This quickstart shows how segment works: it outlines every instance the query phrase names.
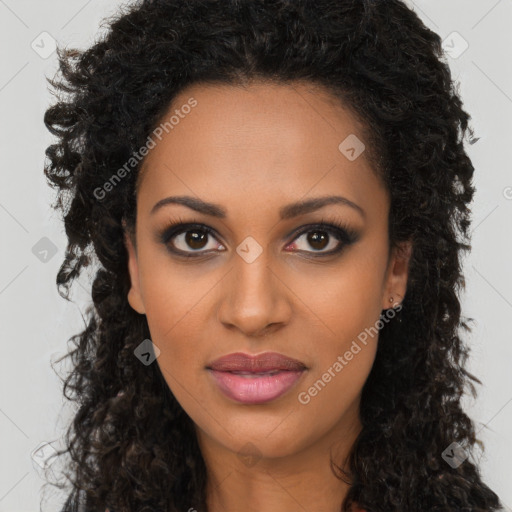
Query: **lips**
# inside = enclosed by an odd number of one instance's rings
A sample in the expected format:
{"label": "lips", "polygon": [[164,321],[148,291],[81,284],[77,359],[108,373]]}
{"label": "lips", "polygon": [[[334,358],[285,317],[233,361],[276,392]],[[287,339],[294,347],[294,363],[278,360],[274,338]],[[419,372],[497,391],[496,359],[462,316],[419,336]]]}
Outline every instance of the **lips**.
{"label": "lips", "polygon": [[307,368],[302,362],[275,352],[268,352],[253,356],[240,352],[226,355],[210,363],[207,368],[215,371],[236,373],[240,374],[269,373],[273,373],[281,371],[301,371]]}
{"label": "lips", "polygon": [[307,369],[302,362],[275,352],[269,352],[254,356],[243,353],[235,353],[224,356],[210,363],[206,368],[211,376],[213,382],[226,397],[236,402],[248,405],[263,404],[274,400],[287,393],[295,386]]}

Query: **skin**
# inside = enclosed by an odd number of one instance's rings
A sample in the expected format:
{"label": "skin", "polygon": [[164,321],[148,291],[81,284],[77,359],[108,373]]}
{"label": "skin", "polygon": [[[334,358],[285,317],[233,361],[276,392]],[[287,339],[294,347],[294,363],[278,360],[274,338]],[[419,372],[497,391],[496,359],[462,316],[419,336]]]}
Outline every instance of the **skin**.
{"label": "skin", "polygon": [[[398,304],[405,295],[411,247],[408,243],[391,252],[388,243],[389,196],[364,155],[351,162],[337,147],[351,133],[364,141],[360,124],[324,90],[307,84],[279,85],[254,82],[245,87],[197,84],[179,94],[165,119],[193,96],[198,104],[158,141],[145,160],[137,194],[137,221],[135,237],[126,236],[131,284],[128,299],[133,310],[146,315],[153,342],[161,352],[156,360],[173,394],[193,421],[208,472],[208,508],[210,512],[323,510],[337,511],[348,489],[330,470],[329,455],[341,466],[361,428],[359,413],[361,392],[375,359],[378,335],[370,336],[359,352],[305,405],[298,400],[350,347],[359,334],[377,324],[382,310]],[[274,401],[255,405],[241,404],[223,396],[204,367],[216,358],[237,351],[255,354],[273,350],[303,362],[308,368],[294,388]],[[187,245],[183,234],[172,239],[179,250],[211,254],[187,260],[173,255],[157,237],[178,216],[184,222],[197,222],[212,227],[218,235],[210,236],[200,246]],[[334,233],[323,246],[311,246],[306,234],[294,234],[296,229],[321,221],[342,220],[359,233],[359,239],[336,255],[321,257],[339,244]],[[278,210],[291,202],[335,194],[343,196],[363,208],[364,216],[346,204],[331,204],[297,217],[280,220]],[[222,220],[180,205],[170,203],[151,214],[153,206],[164,197],[188,195],[221,205],[228,214]],[[250,264],[235,249],[250,235],[264,251]],[[239,456],[247,451],[253,459]]]}

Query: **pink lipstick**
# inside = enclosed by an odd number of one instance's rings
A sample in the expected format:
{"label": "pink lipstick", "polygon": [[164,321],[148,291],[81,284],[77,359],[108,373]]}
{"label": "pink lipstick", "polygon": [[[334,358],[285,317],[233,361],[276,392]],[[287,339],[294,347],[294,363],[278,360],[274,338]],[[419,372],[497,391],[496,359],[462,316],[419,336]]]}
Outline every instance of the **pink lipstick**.
{"label": "pink lipstick", "polygon": [[229,398],[241,403],[250,404],[264,403],[276,399],[288,391],[300,378],[307,368],[304,364],[297,360],[275,352],[267,352],[254,356],[239,352],[224,356],[212,362],[206,367],[220,391]]}

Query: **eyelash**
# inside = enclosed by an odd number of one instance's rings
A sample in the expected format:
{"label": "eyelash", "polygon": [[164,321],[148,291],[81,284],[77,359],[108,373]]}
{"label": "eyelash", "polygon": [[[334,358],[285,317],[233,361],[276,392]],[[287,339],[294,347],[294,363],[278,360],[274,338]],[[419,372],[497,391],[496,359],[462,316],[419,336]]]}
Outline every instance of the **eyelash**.
{"label": "eyelash", "polygon": [[[327,223],[323,218],[320,222],[306,225],[293,232],[290,236],[294,235],[289,245],[298,238],[305,234],[316,231],[323,231],[328,233],[338,240],[339,244],[337,248],[328,252],[310,251],[296,251],[299,252],[317,253],[312,257],[325,257],[340,253],[347,247],[358,241],[360,235],[356,230],[344,223],[335,220],[327,221]],[[206,233],[210,237],[217,238],[214,229],[206,225],[193,220],[186,223],[179,216],[177,220],[171,220],[167,227],[158,235],[158,240],[167,247],[168,250],[175,255],[186,258],[193,258],[203,256],[210,251],[198,251],[184,252],[178,249],[171,248],[170,241],[176,236],[196,229]]]}

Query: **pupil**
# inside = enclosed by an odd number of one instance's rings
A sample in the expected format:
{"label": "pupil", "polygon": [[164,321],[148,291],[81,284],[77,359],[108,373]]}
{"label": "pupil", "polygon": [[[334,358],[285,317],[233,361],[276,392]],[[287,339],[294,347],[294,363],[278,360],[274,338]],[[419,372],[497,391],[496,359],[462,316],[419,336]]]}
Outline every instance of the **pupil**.
{"label": "pupil", "polygon": [[198,231],[188,231],[186,234],[186,242],[191,248],[196,249],[201,249],[205,244],[208,234],[204,232]]}
{"label": "pupil", "polygon": [[313,247],[316,249],[321,249],[325,248],[326,244],[325,243],[328,237],[325,232],[319,231],[313,231],[308,237],[308,241],[311,245]]}
{"label": "pupil", "polygon": [[[204,247],[208,234],[204,232],[198,230],[196,231],[188,231],[186,234],[186,242],[191,248],[196,249],[200,249]],[[313,247],[318,250],[325,248],[328,237],[325,232],[319,231],[313,231],[308,236],[308,241],[311,245]]]}

